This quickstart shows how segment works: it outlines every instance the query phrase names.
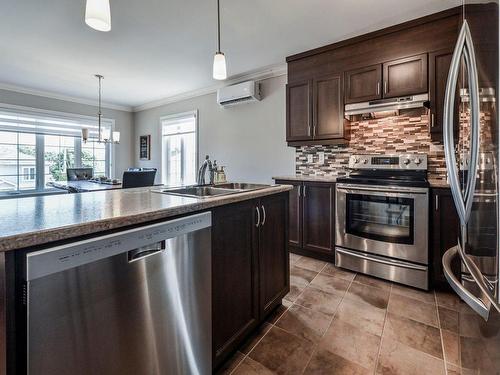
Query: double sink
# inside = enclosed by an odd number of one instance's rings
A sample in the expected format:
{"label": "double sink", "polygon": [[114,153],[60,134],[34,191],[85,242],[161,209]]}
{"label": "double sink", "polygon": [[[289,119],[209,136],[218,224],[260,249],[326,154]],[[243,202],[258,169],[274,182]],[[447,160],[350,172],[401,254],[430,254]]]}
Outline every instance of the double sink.
{"label": "double sink", "polygon": [[167,189],[156,191],[160,193],[179,196],[199,198],[209,198],[233,194],[262,189],[270,187],[270,185],[246,183],[225,183],[223,184],[196,186],[190,186],[179,188]]}

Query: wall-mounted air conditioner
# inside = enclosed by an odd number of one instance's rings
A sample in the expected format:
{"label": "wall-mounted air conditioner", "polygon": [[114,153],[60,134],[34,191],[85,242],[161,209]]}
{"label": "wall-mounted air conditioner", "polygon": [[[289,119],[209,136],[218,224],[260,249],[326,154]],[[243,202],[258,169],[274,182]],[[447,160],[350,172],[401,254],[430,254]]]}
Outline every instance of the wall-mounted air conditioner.
{"label": "wall-mounted air conditioner", "polygon": [[219,105],[224,106],[230,106],[238,104],[252,102],[261,100],[260,89],[260,85],[254,81],[248,81],[225,87],[218,89],[217,94],[217,101]]}

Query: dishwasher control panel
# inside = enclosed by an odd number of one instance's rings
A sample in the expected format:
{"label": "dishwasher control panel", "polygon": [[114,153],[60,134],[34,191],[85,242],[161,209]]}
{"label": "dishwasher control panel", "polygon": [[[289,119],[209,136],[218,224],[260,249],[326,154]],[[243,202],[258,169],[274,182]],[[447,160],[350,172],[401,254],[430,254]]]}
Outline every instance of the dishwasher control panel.
{"label": "dishwasher control panel", "polygon": [[181,236],[191,232],[211,227],[211,212],[206,212],[173,220],[140,227],[63,245],[26,254],[26,281],[32,280],[116,255],[166,240],[172,238]]}

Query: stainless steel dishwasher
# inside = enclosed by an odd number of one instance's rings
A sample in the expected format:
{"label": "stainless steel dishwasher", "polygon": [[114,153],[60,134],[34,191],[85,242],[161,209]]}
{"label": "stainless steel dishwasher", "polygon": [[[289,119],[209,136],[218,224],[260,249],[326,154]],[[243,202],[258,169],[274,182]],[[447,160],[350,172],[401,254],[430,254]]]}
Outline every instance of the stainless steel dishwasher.
{"label": "stainless steel dishwasher", "polygon": [[31,375],[94,374],[98,375],[211,374],[211,213],[202,213],[187,217],[137,228],[26,254],[25,260],[27,372]]}

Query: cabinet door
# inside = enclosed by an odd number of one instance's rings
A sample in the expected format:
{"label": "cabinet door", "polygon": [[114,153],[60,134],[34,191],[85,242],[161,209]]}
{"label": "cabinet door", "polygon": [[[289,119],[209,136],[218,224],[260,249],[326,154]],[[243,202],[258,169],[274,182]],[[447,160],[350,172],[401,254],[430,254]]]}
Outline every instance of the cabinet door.
{"label": "cabinet door", "polygon": [[313,114],[313,134],[315,140],[320,140],[342,138],[344,134],[344,120],[343,115],[344,111],[343,104],[343,80],[341,74],[334,74],[320,78],[314,80],[313,87],[313,101],[314,105]]}
{"label": "cabinet door", "polygon": [[[432,208],[431,215],[432,225],[430,225],[431,231],[431,256],[433,267],[432,275],[434,286],[439,287],[448,287],[442,268],[442,257],[447,250],[457,244],[457,239],[459,235],[459,220],[453,200],[452,194],[450,189],[432,189]],[[459,274],[460,262],[454,265],[455,270],[455,274]]]}
{"label": "cabinet door", "polygon": [[333,235],[333,214],[334,210],[333,203],[334,189],[332,184],[312,183],[304,182],[303,199],[303,249],[309,251],[329,254],[333,256],[333,246],[334,242]]}
{"label": "cabinet door", "polygon": [[258,230],[255,226],[256,220],[255,208],[257,201],[247,201],[245,202],[218,208],[213,211],[212,242],[212,316],[213,366],[217,366],[238,347],[244,337],[258,325],[259,314],[258,297],[257,258],[258,254]]}
{"label": "cabinet door", "polygon": [[345,73],[345,103],[356,103],[379,99],[382,97],[382,90],[381,86],[382,82],[382,65],[378,64],[349,71]]}
{"label": "cabinet door", "polygon": [[[430,110],[429,129],[432,139],[441,140],[443,129],[442,124],[444,109],[444,101],[447,79],[453,53],[453,49],[440,50],[442,51],[433,52],[429,54],[429,90]],[[459,90],[458,87],[455,100],[455,127],[458,128],[459,118]]]}
{"label": "cabinet door", "polygon": [[279,184],[293,185],[293,190],[289,191],[289,206],[288,213],[289,211],[288,228],[288,240],[293,252],[293,247],[302,247],[302,199],[301,194],[302,186],[302,182],[294,181],[289,181],[277,180],[276,183]]}
{"label": "cabinet door", "polygon": [[388,62],[383,64],[384,93],[383,94],[384,97],[393,97],[416,94],[427,92],[427,54],[420,55],[409,57]]}
{"label": "cabinet door", "polygon": [[304,81],[298,83],[288,84],[286,88],[286,107],[287,137],[287,141],[307,140],[312,138],[312,126],[311,128],[312,112],[311,108],[312,104],[312,86],[311,81]]}
{"label": "cabinet door", "polygon": [[289,292],[289,267],[288,244],[287,228],[288,214],[288,193],[261,198],[260,202],[261,218],[259,249],[259,287],[261,319],[273,310],[276,306],[280,304],[282,299]]}

